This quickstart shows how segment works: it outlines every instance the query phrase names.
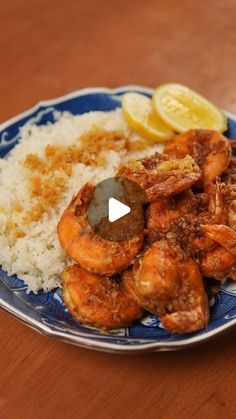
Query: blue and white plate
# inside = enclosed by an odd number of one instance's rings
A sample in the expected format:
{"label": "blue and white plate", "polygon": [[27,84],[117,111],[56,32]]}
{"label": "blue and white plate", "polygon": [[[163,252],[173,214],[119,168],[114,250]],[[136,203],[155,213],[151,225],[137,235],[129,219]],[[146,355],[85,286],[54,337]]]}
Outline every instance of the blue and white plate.
{"label": "blue and white plate", "polygon": [[[211,320],[208,326],[202,331],[188,335],[175,335],[168,332],[162,327],[158,318],[152,315],[148,315],[135,323],[130,327],[124,328],[105,334],[95,329],[78,324],[66,310],[62,300],[60,290],[56,289],[48,293],[41,292],[37,295],[26,293],[26,285],[15,276],[9,278],[6,272],[0,269],[0,306],[34,329],[43,333],[77,345],[103,351],[132,353],[137,352],[169,350],[184,348],[208,339],[233,326],[236,322],[236,283],[228,281],[222,287],[219,293],[211,303]],[[108,111],[120,107],[120,98],[126,91],[136,91],[151,96],[152,89],[135,86],[126,86],[116,89],[94,88],[81,90],[53,100],[41,102],[31,109],[8,121],[0,126],[0,156],[4,157],[17,143],[19,138],[19,128],[28,123],[43,124],[54,121],[55,111],[69,111],[74,114],[80,114],[90,111]],[[229,124],[229,129],[227,134],[229,138],[236,138],[236,117],[226,111]]]}

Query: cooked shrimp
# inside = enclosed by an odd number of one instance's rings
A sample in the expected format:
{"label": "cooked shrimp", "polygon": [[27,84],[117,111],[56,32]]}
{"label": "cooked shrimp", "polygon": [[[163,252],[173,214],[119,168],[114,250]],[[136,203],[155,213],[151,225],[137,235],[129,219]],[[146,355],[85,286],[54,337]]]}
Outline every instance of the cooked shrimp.
{"label": "cooked shrimp", "polygon": [[147,233],[149,242],[154,242],[161,239],[173,239],[185,251],[190,255],[196,257],[200,250],[205,250],[216,245],[214,241],[200,228],[201,223],[223,223],[225,220],[225,213],[221,193],[221,189],[219,184],[214,184],[210,183],[205,186],[205,192],[200,194],[194,194],[190,191],[186,191],[176,196],[159,200],[159,202],[151,203],[147,212]]}
{"label": "cooked shrimp", "polygon": [[65,210],[58,225],[58,235],[60,243],[68,256],[77,262],[80,266],[89,271],[103,275],[112,275],[121,271],[131,264],[134,258],[142,247],[144,238],[144,232],[142,231],[132,239],[124,241],[108,241],[102,238],[95,233],[90,226],[87,220],[86,213],[94,189],[93,185],[87,183],[80,191]]}
{"label": "cooked shrimp", "polygon": [[[236,157],[234,156],[232,156],[230,160],[230,161],[229,165],[227,169],[223,174],[221,178],[223,183],[230,184],[235,184],[236,182]],[[232,145],[232,141],[230,141],[230,145]],[[234,147],[233,148],[234,150]]]}
{"label": "cooked shrimp", "polygon": [[229,278],[236,280],[236,248],[235,243],[236,235],[235,231],[236,227],[236,191],[234,181],[233,173],[231,165],[223,177],[224,183],[220,184],[223,191],[223,204],[225,216],[219,224],[213,225],[205,224],[206,220],[202,220],[201,228],[205,235],[209,237],[210,240],[214,240],[217,245],[216,249],[211,249],[201,256],[200,268],[203,275],[212,278],[216,278],[222,282]]}
{"label": "cooked shrimp", "polygon": [[136,302],[148,311],[149,306],[148,301],[149,303],[148,299],[147,302],[145,299],[139,291],[136,285],[135,278],[136,273],[139,265],[137,259],[133,266],[125,270],[122,274],[122,279],[125,290],[126,288],[130,294]]}
{"label": "cooked shrimp", "polygon": [[223,223],[226,222],[227,217],[225,211],[223,199],[222,186],[218,177],[215,183],[210,182],[204,185],[204,194],[207,199],[207,210],[199,212],[199,221],[203,223],[209,220],[211,224]]}
{"label": "cooked shrimp", "polygon": [[142,308],[133,298],[127,289],[124,288],[123,283],[114,279],[107,277],[102,277],[96,274],[90,273],[83,269],[77,265],[72,265],[67,267],[63,274],[63,296],[65,304],[72,315],[79,321],[90,326],[97,327],[105,330],[114,329],[126,326],[130,324],[142,316],[143,312]]}
{"label": "cooked shrimp", "polygon": [[236,231],[231,228],[225,225],[203,225],[201,226],[206,235],[207,235],[213,240],[222,246],[231,253],[236,256]]}
{"label": "cooked shrimp", "polygon": [[229,164],[231,155],[231,148],[229,140],[219,132],[208,130],[197,129],[193,130],[190,130],[176,137],[176,138],[166,145],[165,153],[176,158],[182,158],[187,155],[192,156],[203,172],[200,180],[197,184],[198,187],[202,187],[206,182],[214,182],[218,176],[220,176],[227,168]]}
{"label": "cooked shrimp", "polygon": [[200,272],[196,263],[192,260],[182,251],[180,247],[171,242],[162,240],[153,244],[146,252],[143,257],[139,262],[139,266],[133,267],[133,281],[131,275],[131,270],[124,274],[124,282],[126,287],[136,296],[136,300],[140,302],[147,310],[161,317],[162,324],[166,329],[176,333],[190,333],[201,329],[207,325],[209,318],[209,310],[207,297]]}
{"label": "cooked shrimp", "polygon": [[215,242],[210,236],[206,234],[205,230],[201,228],[201,224],[217,224],[226,223],[227,219],[227,214],[224,206],[221,185],[217,177],[216,183],[210,183],[205,184],[204,191],[206,198],[207,196],[208,203],[207,208],[203,210],[200,210],[197,218],[196,233],[193,239],[193,244],[196,249],[201,250],[206,250],[214,246]]}
{"label": "cooked shrimp", "polygon": [[227,189],[228,189],[228,191],[224,193],[224,200],[225,206],[227,213],[228,220],[227,224],[232,228],[235,230],[236,230],[236,189],[235,187],[236,185],[230,185]]}
{"label": "cooked shrimp", "polygon": [[156,200],[160,197],[167,197],[175,195],[191,187],[195,183],[197,182],[201,175],[200,169],[199,168],[191,157],[187,156],[181,159],[177,159],[171,158],[159,153],[153,155],[140,160],[128,162],[119,169],[117,176],[118,176],[130,179],[138,183],[145,191],[150,201],[152,202]]}
{"label": "cooked shrimp", "polygon": [[147,233],[148,241],[151,243],[161,239],[172,239],[183,248],[189,247],[190,239],[190,235],[195,232],[195,228],[197,221],[197,217],[198,197],[194,195],[191,191],[186,191],[171,198],[160,199],[158,202],[151,203],[147,211]]}
{"label": "cooked shrimp", "polygon": [[232,158],[229,166],[226,172],[223,174],[222,179],[222,186],[223,190],[224,204],[228,219],[227,222],[228,225],[235,230],[236,230],[236,157]]}
{"label": "cooked shrimp", "polygon": [[223,282],[228,278],[236,280],[236,256],[225,248],[219,245],[213,249],[207,251],[202,254],[200,265],[200,270],[203,276],[210,278],[215,278]]}

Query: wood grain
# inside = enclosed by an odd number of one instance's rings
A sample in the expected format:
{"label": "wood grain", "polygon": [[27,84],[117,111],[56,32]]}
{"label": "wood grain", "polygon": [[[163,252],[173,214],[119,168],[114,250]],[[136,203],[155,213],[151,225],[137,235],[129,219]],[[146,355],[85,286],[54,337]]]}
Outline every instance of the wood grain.
{"label": "wood grain", "polygon": [[[0,14],[0,99],[0,122],[34,104],[39,100],[54,97],[81,87],[96,86],[117,86],[130,83],[152,86],[169,81],[181,82],[194,88],[222,107],[236,112],[236,4],[234,0],[207,0],[203,2],[183,0],[150,1],[132,0],[86,0],[9,0],[1,3]],[[32,331],[1,310],[0,315],[0,334],[1,340],[0,363],[0,418],[21,419],[36,418],[107,418],[111,419],[122,418],[168,419],[183,418],[233,418],[236,414],[236,401],[235,397],[236,371],[234,364],[236,337],[235,331],[199,347],[180,352],[135,356],[121,356],[94,352],[70,346],[47,338]]]}

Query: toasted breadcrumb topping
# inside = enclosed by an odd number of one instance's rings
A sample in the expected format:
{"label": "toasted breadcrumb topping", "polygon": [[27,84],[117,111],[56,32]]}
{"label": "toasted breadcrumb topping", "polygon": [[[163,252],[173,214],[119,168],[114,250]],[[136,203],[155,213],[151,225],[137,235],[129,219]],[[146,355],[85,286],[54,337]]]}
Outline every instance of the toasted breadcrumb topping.
{"label": "toasted breadcrumb topping", "polygon": [[31,173],[29,184],[30,197],[34,198],[34,204],[26,214],[24,218],[24,222],[27,226],[30,222],[40,220],[43,214],[53,207],[58,204],[61,195],[65,189],[68,178],[72,175],[73,165],[80,163],[90,166],[104,167],[108,163],[103,151],[113,150],[117,152],[126,151],[138,151],[146,149],[150,144],[144,139],[130,140],[122,133],[114,131],[93,131],[80,137],[79,145],[64,146],[58,146],[46,145],[44,152],[44,158],[40,158],[38,155],[30,153],[26,157],[23,164]]}

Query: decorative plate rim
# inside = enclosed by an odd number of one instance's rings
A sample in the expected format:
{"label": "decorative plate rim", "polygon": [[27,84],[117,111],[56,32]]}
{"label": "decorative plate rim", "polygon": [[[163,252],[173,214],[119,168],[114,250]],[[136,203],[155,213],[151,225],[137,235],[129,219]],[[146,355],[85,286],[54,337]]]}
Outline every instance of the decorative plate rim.
{"label": "decorative plate rim", "polygon": [[[44,335],[57,338],[62,341],[79,346],[104,352],[123,353],[137,353],[161,351],[167,351],[183,349],[208,340],[217,335],[221,334],[232,327],[236,324],[236,316],[225,324],[220,326],[215,329],[200,335],[191,337],[175,342],[156,342],[133,344],[129,346],[123,346],[118,344],[112,343],[95,341],[89,338],[69,335],[65,332],[55,330],[39,321],[31,318],[31,317],[7,302],[0,296],[0,307],[7,311],[28,326]],[[39,101],[32,107],[0,124],[0,132],[14,123],[38,110],[42,107],[54,105],[64,101],[89,94],[102,93],[112,95],[120,94],[124,91],[130,91],[137,90],[144,93],[149,94],[153,92],[152,88],[136,85],[125,85],[117,88],[95,87],[80,89],[72,92],[52,99]],[[236,115],[229,111],[223,110],[226,116],[230,118],[236,122]]]}

